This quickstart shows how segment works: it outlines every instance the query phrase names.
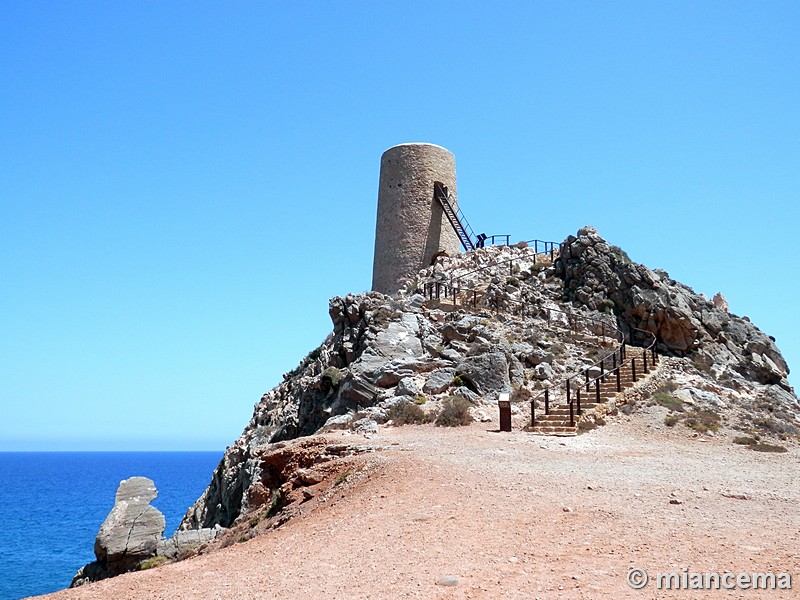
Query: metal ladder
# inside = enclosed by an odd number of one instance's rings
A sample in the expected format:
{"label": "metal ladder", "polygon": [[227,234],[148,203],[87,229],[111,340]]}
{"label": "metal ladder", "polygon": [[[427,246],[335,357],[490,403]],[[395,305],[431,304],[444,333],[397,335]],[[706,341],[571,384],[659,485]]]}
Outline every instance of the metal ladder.
{"label": "metal ladder", "polygon": [[448,188],[440,182],[434,182],[434,197],[440,204],[451,225],[458,236],[465,251],[475,250],[477,237],[464,216],[461,210],[455,211],[450,201],[449,196]]}

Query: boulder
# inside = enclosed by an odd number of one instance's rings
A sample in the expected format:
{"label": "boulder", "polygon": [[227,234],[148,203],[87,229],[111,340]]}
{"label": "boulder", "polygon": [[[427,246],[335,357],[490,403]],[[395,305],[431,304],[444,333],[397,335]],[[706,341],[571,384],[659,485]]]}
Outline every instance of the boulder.
{"label": "boulder", "polygon": [[404,395],[415,396],[421,393],[419,387],[414,379],[410,378],[405,378],[400,381],[397,385],[395,391],[395,395],[400,396]]}
{"label": "boulder", "polygon": [[453,382],[456,372],[456,370],[452,368],[443,368],[431,372],[423,387],[423,392],[429,394],[437,394],[446,390]]}
{"label": "boulder", "polygon": [[481,396],[485,396],[507,392],[511,392],[512,387],[509,376],[509,365],[505,353],[495,351],[465,358],[456,367],[457,374],[472,388]]}
{"label": "boulder", "polygon": [[153,480],[143,477],[133,477],[121,482],[117,491],[114,506],[101,527],[95,542],[95,554],[99,562],[105,563],[109,572],[115,574],[126,572],[137,567],[140,562],[155,555],[157,547],[165,528],[165,519],[163,514],[149,503],[158,496]]}
{"label": "boulder", "polygon": [[74,578],[71,587],[75,587],[84,583],[113,576],[137,569],[142,561],[155,557],[166,525],[164,515],[149,503],[158,496],[153,480],[145,477],[132,477],[121,482],[116,493],[114,506],[100,528],[95,540],[94,551],[97,560],[81,568]]}
{"label": "boulder", "polygon": [[224,530],[218,526],[213,528],[207,528],[195,530],[177,531],[171,538],[160,540],[157,549],[157,555],[173,560],[180,560],[192,554],[202,545],[214,540]]}

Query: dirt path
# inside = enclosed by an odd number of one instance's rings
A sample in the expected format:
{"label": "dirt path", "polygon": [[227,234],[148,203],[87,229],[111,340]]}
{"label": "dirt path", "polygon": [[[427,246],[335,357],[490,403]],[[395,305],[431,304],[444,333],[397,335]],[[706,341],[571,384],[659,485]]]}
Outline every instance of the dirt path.
{"label": "dirt path", "polygon": [[[624,417],[586,435],[573,438],[545,438],[519,432],[491,433],[492,424],[450,429],[427,427],[385,428],[370,442],[387,448],[367,458],[368,475],[305,517],[290,522],[272,533],[194,559],[46,596],[54,600],[151,598],[156,599],[375,598],[638,598],[800,598],[800,452],[796,446],[787,454],[763,454],[733,445],[727,435],[701,441],[683,427],[665,428],[658,413]],[[630,589],[625,578],[632,566],[658,572],[790,572],[795,590],[657,591],[653,581],[642,590]]]}

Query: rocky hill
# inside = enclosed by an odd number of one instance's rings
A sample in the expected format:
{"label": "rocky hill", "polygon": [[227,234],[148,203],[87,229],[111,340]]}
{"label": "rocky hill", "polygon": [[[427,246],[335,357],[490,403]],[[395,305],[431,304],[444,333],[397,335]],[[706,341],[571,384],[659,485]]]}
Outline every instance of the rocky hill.
{"label": "rocky hill", "polygon": [[[157,526],[140,546],[153,549],[154,557],[120,548],[115,556],[135,556],[134,565],[106,552],[76,575],[75,585],[135,568],[144,561],[155,564],[187,557],[211,544],[225,546],[304,514],[316,494],[322,501],[335,493],[340,479],[349,475],[348,457],[377,450],[373,444],[335,443],[314,433],[346,432],[371,439],[384,425],[420,422],[459,424],[469,420],[496,421],[498,395],[510,393],[514,430],[548,431],[539,424],[532,428],[531,409],[542,415],[546,389],[558,413],[565,381],[597,380],[597,401],[588,403],[562,431],[572,434],[587,431],[616,417],[656,405],[667,411],[662,423],[710,435],[721,428],[737,431],[737,439],[754,448],[781,449],[780,443],[794,443],[800,430],[800,404],[787,380],[788,368],[773,340],[744,317],[732,316],[720,294],[710,301],[667,275],[631,261],[622,250],[609,244],[588,226],[547,252],[537,252],[538,244],[490,247],[451,257],[441,256],[393,297],[374,292],[330,299],[331,334],[256,404],[253,416],[240,437],[226,451],[205,492],[187,512],[176,536],[164,541]],[[600,389],[600,381],[613,365],[622,373],[622,341],[634,345],[646,341],[661,358],[647,367],[649,351],[639,355],[645,372],[629,373]],[[124,519],[111,519],[122,524],[99,542],[101,549],[128,535]],[[115,510],[135,517],[127,503]],[[635,347],[625,360],[638,360]]]}
{"label": "rocky hill", "polygon": [[[531,414],[526,401],[567,375],[593,364],[604,347],[597,336],[601,327],[629,334],[636,328],[656,334],[656,349],[665,358],[647,384],[621,396],[602,414],[629,411],[661,390],[662,401],[676,409],[672,420],[707,430],[723,426],[738,429],[753,439],[794,436],[800,429],[800,404],[786,378],[789,370],[773,340],[747,319],[730,314],[721,295],[711,301],[670,278],[668,274],[632,262],[622,250],[607,243],[589,226],[568,238],[552,256],[525,245],[489,247],[453,257],[442,257],[392,298],[375,292],[330,299],[329,309],[334,331],[255,406],[253,417],[238,440],[228,448],[205,493],[186,514],[181,529],[228,527],[272,498],[285,482],[270,475],[266,457],[276,443],[343,427],[368,436],[411,403],[433,416],[452,397],[466,399],[476,420],[494,416],[499,392],[512,392],[515,427],[525,427]],[[430,299],[435,290],[459,289],[455,304],[446,298]],[[586,335],[576,335],[565,326],[579,317],[587,327]]]}

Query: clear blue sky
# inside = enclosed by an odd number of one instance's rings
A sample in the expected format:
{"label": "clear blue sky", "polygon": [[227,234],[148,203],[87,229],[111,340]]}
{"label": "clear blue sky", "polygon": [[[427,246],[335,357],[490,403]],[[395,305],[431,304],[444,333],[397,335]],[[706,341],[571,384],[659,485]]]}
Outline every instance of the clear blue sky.
{"label": "clear blue sky", "polygon": [[256,401],[328,334],[327,298],[370,287],[379,159],[384,149],[401,142],[426,141],[446,146],[457,155],[459,202],[476,230],[559,241],[587,223],[650,268],[661,268],[708,297],[721,290],[735,311],[775,336],[791,367],[800,369],[796,230],[800,208],[800,2],[283,2],[49,2],[5,0],[0,14],[0,449],[221,449],[240,435]]}

